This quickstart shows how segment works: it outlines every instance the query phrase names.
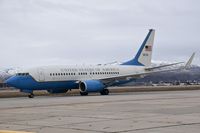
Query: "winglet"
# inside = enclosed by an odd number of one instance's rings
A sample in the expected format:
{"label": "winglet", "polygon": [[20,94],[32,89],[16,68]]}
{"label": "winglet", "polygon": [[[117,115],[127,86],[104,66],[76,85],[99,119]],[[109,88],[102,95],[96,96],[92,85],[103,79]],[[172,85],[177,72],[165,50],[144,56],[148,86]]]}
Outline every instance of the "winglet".
{"label": "winglet", "polygon": [[184,69],[188,69],[191,65],[195,55],[195,52],[194,52],[188,61],[185,65]]}

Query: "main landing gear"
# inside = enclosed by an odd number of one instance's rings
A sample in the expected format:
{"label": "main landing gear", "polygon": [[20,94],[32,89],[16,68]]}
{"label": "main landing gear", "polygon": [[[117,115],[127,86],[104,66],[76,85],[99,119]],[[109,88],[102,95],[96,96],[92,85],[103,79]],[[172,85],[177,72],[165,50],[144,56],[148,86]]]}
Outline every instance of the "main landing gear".
{"label": "main landing gear", "polygon": [[[100,94],[103,95],[109,95],[109,90],[107,89],[105,89],[101,91]],[[88,94],[88,92],[81,92],[80,90],[80,95],[83,96],[87,96]]]}
{"label": "main landing gear", "polygon": [[34,94],[32,93],[31,93],[27,96],[30,98],[34,98]]}
{"label": "main landing gear", "polygon": [[101,91],[100,94],[103,95],[109,95],[109,90],[107,89],[105,89]]}
{"label": "main landing gear", "polygon": [[80,95],[83,96],[87,96],[88,94],[88,92],[80,92]]}

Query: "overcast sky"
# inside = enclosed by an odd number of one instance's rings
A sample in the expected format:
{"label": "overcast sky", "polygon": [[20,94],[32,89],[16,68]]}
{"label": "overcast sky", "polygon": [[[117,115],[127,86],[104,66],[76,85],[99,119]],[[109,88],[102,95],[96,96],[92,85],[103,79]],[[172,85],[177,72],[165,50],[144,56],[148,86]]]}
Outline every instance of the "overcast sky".
{"label": "overcast sky", "polygon": [[133,58],[150,28],[156,29],[155,44],[153,54],[153,61],[183,61],[187,60],[194,50],[197,54],[194,63],[200,64],[200,4],[200,0],[0,0],[0,66],[5,67],[20,67],[62,64],[91,64],[106,63],[114,61],[124,61]]}

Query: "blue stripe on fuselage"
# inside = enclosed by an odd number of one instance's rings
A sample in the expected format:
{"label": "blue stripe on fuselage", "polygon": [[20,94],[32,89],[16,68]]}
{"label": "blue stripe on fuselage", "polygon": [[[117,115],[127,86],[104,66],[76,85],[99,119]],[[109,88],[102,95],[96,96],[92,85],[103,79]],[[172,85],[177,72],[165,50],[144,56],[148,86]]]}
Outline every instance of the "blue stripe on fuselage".
{"label": "blue stripe on fuselage", "polygon": [[[22,76],[17,75],[12,77],[7,80],[6,81],[6,82],[9,86],[14,87],[21,90],[21,91],[25,92],[30,93],[35,90],[44,90],[57,89],[55,90],[64,89],[77,89],[79,88],[79,84],[75,81],[54,81],[38,82],[31,76],[30,75]],[[136,79],[131,79],[133,80],[121,80],[117,82],[115,82],[111,85],[109,86],[117,86],[128,83],[128,82],[132,82]]]}
{"label": "blue stripe on fuselage", "polygon": [[17,76],[19,75],[11,77],[7,81],[6,79],[6,83],[10,86],[15,87],[21,90],[40,90],[57,89],[69,89],[78,88],[78,83],[75,82],[77,81],[60,81],[44,82],[38,82],[32,78],[33,77],[29,75],[27,76]]}

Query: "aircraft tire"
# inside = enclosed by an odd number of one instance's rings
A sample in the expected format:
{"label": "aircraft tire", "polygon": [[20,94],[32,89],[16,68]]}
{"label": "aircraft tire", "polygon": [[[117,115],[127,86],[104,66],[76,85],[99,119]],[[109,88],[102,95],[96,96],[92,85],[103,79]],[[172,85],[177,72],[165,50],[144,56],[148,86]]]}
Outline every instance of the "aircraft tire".
{"label": "aircraft tire", "polygon": [[107,89],[105,89],[101,91],[100,94],[103,95],[109,95],[109,90]]}
{"label": "aircraft tire", "polygon": [[30,98],[34,98],[34,94],[32,93],[27,96]]}
{"label": "aircraft tire", "polygon": [[88,92],[80,92],[80,95],[83,96],[87,96],[88,94]]}

